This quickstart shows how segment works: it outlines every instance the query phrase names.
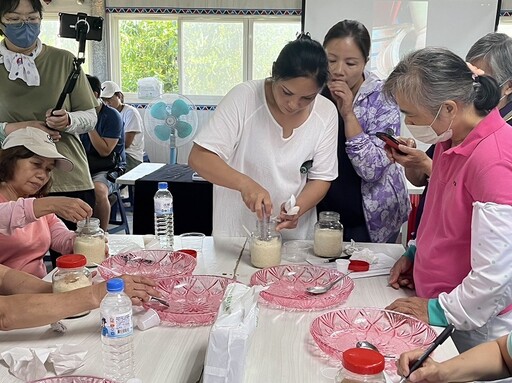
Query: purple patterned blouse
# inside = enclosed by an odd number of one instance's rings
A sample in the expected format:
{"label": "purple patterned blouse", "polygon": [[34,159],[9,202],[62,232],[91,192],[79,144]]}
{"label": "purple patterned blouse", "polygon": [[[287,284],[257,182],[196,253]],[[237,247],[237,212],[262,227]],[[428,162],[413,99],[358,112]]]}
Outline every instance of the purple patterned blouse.
{"label": "purple patterned blouse", "polygon": [[385,242],[394,234],[398,232],[402,224],[407,220],[410,209],[410,204],[404,175],[402,167],[389,161],[383,148],[385,144],[375,136],[376,132],[392,129],[395,135],[400,135],[400,114],[398,106],[385,98],[381,90],[384,83],[375,74],[365,71],[365,79],[354,99],[353,105],[354,112],[364,132],[346,141],[346,152],[356,172],[361,178],[361,191],[363,199],[363,209],[369,234],[373,242]]}

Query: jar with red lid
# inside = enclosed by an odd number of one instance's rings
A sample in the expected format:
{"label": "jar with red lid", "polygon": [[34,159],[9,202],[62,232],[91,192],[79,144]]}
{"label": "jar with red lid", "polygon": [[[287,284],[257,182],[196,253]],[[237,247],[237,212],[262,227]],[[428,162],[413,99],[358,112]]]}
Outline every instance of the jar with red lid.
{"label": "jar with red lid", "polygon": [[378,352],[373,350],[361,348],[351,348],[343,352],[342,363],[343,367],[337,374],[335,382],[340,383],[382,383],[386,382],[383,371],[384,371],[385,363],[384,356]]}
{"label": "jar with red lid", "polygon": [[[57,269],[52,278],[53,293],[61,293],[92,285],[92,280],[90,271],[86,267],[87,259],[84,255],[78,254],[71,254],[58,257],[56,261]],[[77,314],[75,317],[81,316],[87,314],[88,312]]]}

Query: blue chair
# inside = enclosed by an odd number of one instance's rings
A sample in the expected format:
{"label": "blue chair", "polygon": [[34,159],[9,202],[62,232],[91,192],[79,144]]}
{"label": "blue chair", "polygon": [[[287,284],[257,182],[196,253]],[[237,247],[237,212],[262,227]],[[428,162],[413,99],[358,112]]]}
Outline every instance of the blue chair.
{"label": "blue chair", "polygon": [[[109,225],[115,225],[117,226],[110,229],[108,229],[108,233],[113,234],[118,232],[124,230],[126,234],[130,234],[130,231],[127,218],[125,209],[120,193],[117,188],[110,196],[115,197],[115,201],[111,207],[111,212],[110,216]],[[119,212],[120,219],[116,218]]]}

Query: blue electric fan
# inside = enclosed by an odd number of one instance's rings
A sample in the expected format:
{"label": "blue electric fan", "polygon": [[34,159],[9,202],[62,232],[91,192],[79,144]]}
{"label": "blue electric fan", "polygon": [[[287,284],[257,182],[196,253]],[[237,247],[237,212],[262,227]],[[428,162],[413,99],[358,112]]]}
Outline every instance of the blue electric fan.
{"label": "blue electric fan", "polygon": [[198,121],[196,109],[194,105],[189,99],[184,96],[176,94],[164,94],[158,99],[152,100],[147,107],[144,116],[145,128],[150,137],[158,144],[169,144],[170,156],[170,164],[175,164],[177,161],[177,148],[186,144],[192,140],[197,130]]}

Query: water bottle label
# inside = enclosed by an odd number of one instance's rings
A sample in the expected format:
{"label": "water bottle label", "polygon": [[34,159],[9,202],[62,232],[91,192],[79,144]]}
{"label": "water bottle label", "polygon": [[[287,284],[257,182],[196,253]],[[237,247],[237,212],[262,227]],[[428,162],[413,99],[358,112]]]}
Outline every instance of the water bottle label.
{"label": "water bottle label", "polygon": [[173,212],[173,205],[172,201],[168,201],[161,199],[159,200],[155,200],[154,206],[156,215],[157,214],[172,214]]}
{"label": "water bottle label", "polygon": [[117,315],[109,316],[108,315],[104,316],[102,315],[101,321],[102,331],[102,336],[110,338],[122,338],[133,334],[132,311],[126,313]]}

